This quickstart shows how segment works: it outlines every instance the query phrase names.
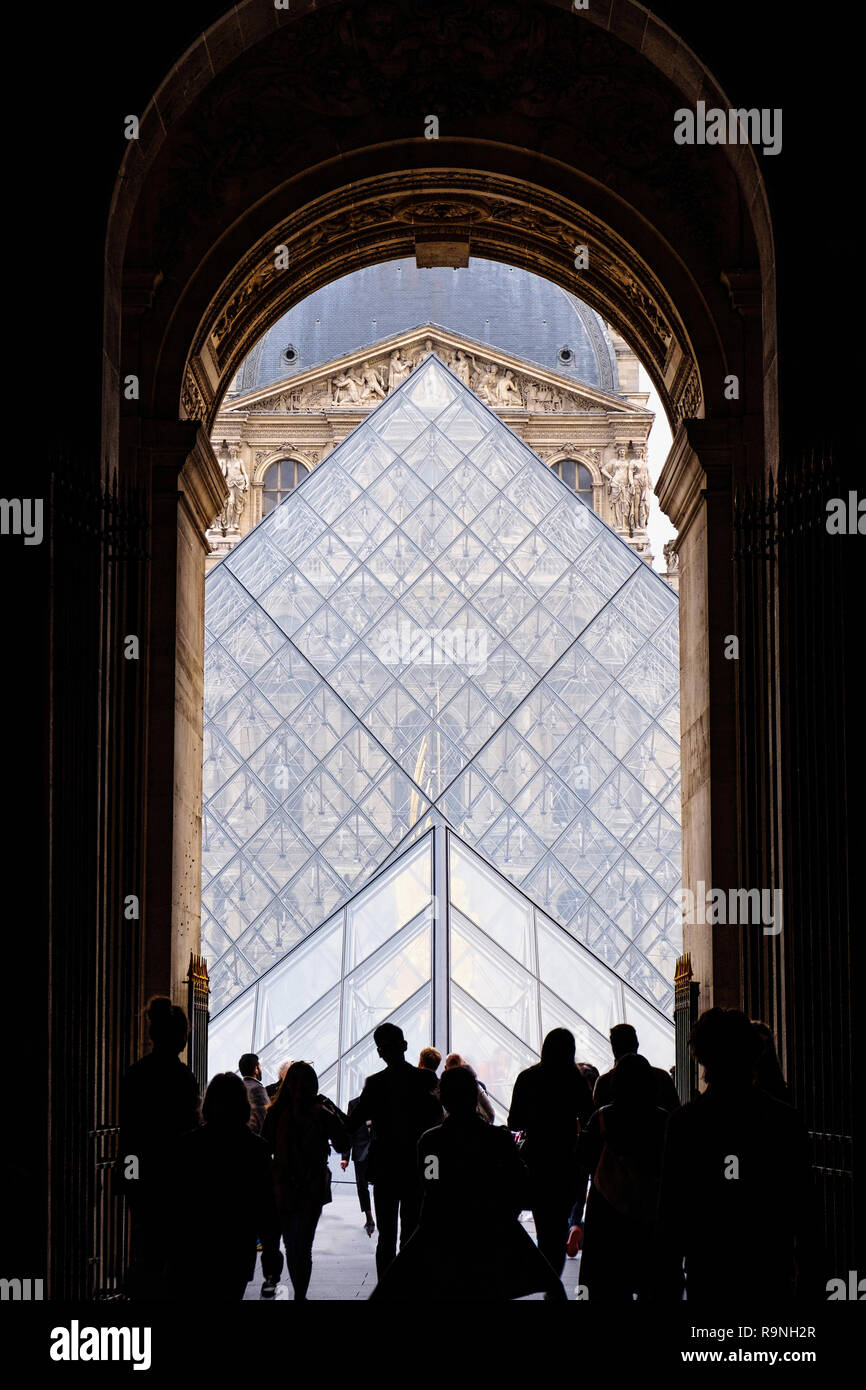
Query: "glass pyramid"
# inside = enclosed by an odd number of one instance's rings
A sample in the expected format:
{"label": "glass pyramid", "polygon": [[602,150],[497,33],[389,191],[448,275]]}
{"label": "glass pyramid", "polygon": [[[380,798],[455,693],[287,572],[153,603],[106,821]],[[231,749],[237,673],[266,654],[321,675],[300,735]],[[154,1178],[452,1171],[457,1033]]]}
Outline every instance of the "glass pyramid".
{"label": "glass pyramid", "polygon": [[[628,1010],[672,1050],[673,963],[681,948],[677,598],[671,589],[434,356],[429,358],[211,572],[207,579],[202,934],[212,982],[211,1053],[218,1070],[252,1047],[266,1062],[295,1054],[312,1059],[336,1095],[376,1064],[371,1030],[387,1016],[402,1022],[409,1041],[466,1050],[480,1070],[491,1046],[509,1066],[537,1054],[541,1033],[568,1016],[610,1057],[598,1019],[610,998],[613,1023]],[[483,882],[498,905],[520,901],[532,924],[522,945],[499,938],[506,929],[483,905]],[[472,882],[474,909],[454,898],[455,884]],[[576,983],[557,991],[568,961]],[[577,977],[599,996],[591,1008]],[[506,1105],[501,1079],[490,1090]]]}

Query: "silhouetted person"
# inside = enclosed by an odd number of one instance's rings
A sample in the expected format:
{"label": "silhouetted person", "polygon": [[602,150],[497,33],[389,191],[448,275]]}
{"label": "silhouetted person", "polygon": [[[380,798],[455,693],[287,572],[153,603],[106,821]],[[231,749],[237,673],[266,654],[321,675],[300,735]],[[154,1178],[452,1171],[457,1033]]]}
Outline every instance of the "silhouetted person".
{"label": "silhouetted person", "polygon": [[[275,1211],[273,1222],[258,1234],[261,1244],[261,1263],[263,1279],[261,1294],[262,1299],[275,1298],[284,1263],[284,1258],[280,1246],[281,1235],[279,1219]],[[250,1128],[265,1140],[268,1151],[272,1157],[272,1133],[265,1134],[264,1124],[270,1105],[278,1093],[292,1061],[284,1060],[278,1068],[278,1081],[266,1087],[267,1106],[261,1110],[260,1099],[249,1080],[245,1078],[248,1099],[251,1105]],[[248,1054],[240,1059],[255,1080],[255,1068],[251,1064],[255,1059],[253,1054]],[[256,1113],[251,1109],[254,1095],[258,1103]],[[257,1074],[261,1077],[261,1069],[259,1065]]]}
{"label": "silhouetted person", "polygon": [[247,1090],[250,1107],[250,1127],[254,1134],[260,1135],[269,1103],[269,1096],[262,1082],[262,1072],[259,1058],[254,1054],[245,1054],[239,1059],[238,1070]]}
{"label": "silhouetted person", "polygon": [[[587,1183],[582,1180],[580,1184],[577,1197],[569,1217],[569,1229],[566,1249],[566,1253],[569,1258],[575,1258],[581,1247],[582,1237],[583,1214],[587,1195]],[[590,1063],[578,1062],[577,1066],[586,1081],[591,1093],[599,1077],[599,1069]]]}
{"label": "silhouetted person", "polygon": [[419,1056],[418,1066],[422,1069],[431,1071],[438,1078],[438,1069],[441,1063],[442,1059],[441,1053],[435,1047],[429,1046],[421,1049]]}
{"label": "silhouetted person", "polygon": [[[371,1126],[368,1122],[354,1133],[351,1138],[351,1147],[341,1155],[341,1168],[345,1171],[351,1158],[354,1168],[357,1193],[361,1209],[365,1216],[365,1230],[370,1238],[376,1229],[372,1215],[368,1168],[369,1151],[371,1142]],[[351,1116],[360,1101],[357,1097],[349,1101],[347,1109],[347,1119]]]}
{"label": "silhouetted person", "polygon": [[[610,1103],[613,1098],[613,1082],[617,1063],[622,1057],[639,1053],[638,1035],[631,1024],[616,1024],[610,1030],[610,1044],[614,1059],[614,1067],[597,1078],[593,1094],[593,1101],[596,1109]],[[657,1067],[651,1068],[656,1088],[656,1104],[671,1114],[680,1104],[678,1092],[669,1072]]]}
{"label": "silhouetted person", "polygon": [[188,1034],[186,1015],[166,997],[153,997],[147,1007],[152,1050],[129,1069],[122,1080],[119,1101],[120,1137],[118,1167],[131,1214],[131,1255],[127,1291],[132,1299],[157,1300],[167,1297],[165,1274],[170,1241],[177,1238],[168,1212],[180,1137],[202,1123],[199,1089],[192,1071],[179,1060],[179,1053],[185,1048]]}
{"label": "silhouetted person", "polygon": [[479,1079],[475,1070],[460,1054],[452,1053],[445,1058],[445,1071],[457,1068],[464,1068],[475,1078],[478,1090],[477,1103],[477,1112],[482,1119],[491,1124],[495,1123],[495,1112],[484,1083]]}
{"label": "silhouetted person", "polygon": [[477,1083],[468,1068],[447,1068],[440,1081],[440,1093],[447,1115],[443,1123],[421,1135],[416,1151],[423,1197],[419,1226],[381,1277],[373,1298],[410,1301],[475,1301],[518,1298],[541,1290],[560,1301],[566,1297],[558,1277],[520,1224],[518,1216],[529,1200],[529,1174],[507,1129],[490,1125],[477,1114]]}
{"label": "silhouetted person", "polygon": [[567,1029],[557,1028],[548,1033],[543,1042],[540,1062],[519,1074],[515,1082],[507,1124],[509,1129],[525,1134],[522,1155],[531,1175],[531,1204],[538,1245],[557,1275],[561,1275],[566,1255],[570,1212],[579,1192],[579,1180],[574,1158],[579,1125],[587,1123],[593,1108],[589,1087],[575,1064],[575,1039]]}
{"label": "silhouetted person", "polygon": [[677,1298],[682,1288],[681,1267],[685,1260],[687,1298],[705,1304],[755,1298],[764,1306],[791,1298],[795,1291],[798,1257],[809,1256],[804,1243],[810,1209],[807,1134],[795,1111],[754,1085],[761,1041],[746,1016],[739,1011],[714,1008],[701,1015],[692,1032],[692,1049],[703,1069],[707,1090],[669,1117],[662,1171],[658,1235],[677,1265],[668,1291]]}
{"label": "silhouetted person", "polygon": [[[202,1109],[204,1125],[181,1140],[176,1188],[177,1226],[174,1235],[177,1296],[213,1301],[240,1301],[255,1271],[257,1238],[276,1225],[270,1159],[266,1145],[251,1129],[248,1093],[241,1078],[230,1072],[216,1075],[208,1085]],[[194,1263],[185,1244],[182,1249],[182,1261],[178,1256],[178,1234],[192,1218]]]}
{"label": "silhouetted person", "polygon": [[792,1104],[789,1088],[786,1083],[776,1048],[775,1039],[769,1026],[762,1021],[752,1020],[752,1026],[759,1041],[759,1049],[755,1071],[756,1084],[774,1098],[787,1104]]}
{"label": "silhouetted person", "polygon": [[318,1078],[313,1068],[307,1062],[295,1061],[288,1068],[279,1091],[266,1116],[263,1137],[273,1154],[273,1177],[275,1202],[286,1251],[286,1261],[296,1301],[306,1300],[312,1270],[312,1248],[316,1230],[323,1207],[332,1201],[330,1169],[328,1165],[329,1145],[343,1153],[351,1144],[341,1114],[326,1097],[318,1094]]}
{"label": "silhouetted person", "polygon": [[586,1081],[591,1091],[594,1090],[594,1087],[599,1078],[600,1073],[598,1068],[594,1064],[585,1062],[578,1062],[576,1065]]}
{"label": "silhouetted person", "polygon": [[368,1162],[368,1176],[373,1185],[376,1220],[379,1231],[376,1253],[377,1272],[380,1278],[397,1253],[398,1218],[401,1247],[416,1227],[420,1208],[421,1192],[416,1160],[417,1141],[423,1132],[442,1119],[442,1108],[432,1090],[436,1080],[434,1073],[411,1066],[405,1059],[406,1043],[400,1027],[386,1022],[375,1029],[374,1038],[379,1055],[386,1064],[385,1069],[367,1078],[357,1105],[347,1123],[353,1133],[368,1121],[372,1121],[372,1139]]}
{"label": "silhouetted person", "polygon": [[631,1302],[633,1293],[644,1299],[652,1294],[658,1266],[654,1238],[661,1164],[668,1113],[656,1104],[657,1086],[647,1059],[634,1053],[621,1058],[614,1074],[612,1102],[594,1113],[578,1141],[578,1166],[591,1175],[584,1226],[580,1281],[587,1289],[591,1306],[600,1302]]}

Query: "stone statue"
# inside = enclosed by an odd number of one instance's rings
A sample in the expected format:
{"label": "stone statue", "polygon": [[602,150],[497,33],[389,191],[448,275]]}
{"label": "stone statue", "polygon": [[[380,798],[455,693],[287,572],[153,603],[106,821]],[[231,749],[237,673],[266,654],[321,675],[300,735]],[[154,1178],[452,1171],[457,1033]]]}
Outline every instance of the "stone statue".
{"label": "stone statue", "polygon": [[491,405],[496,405],[498,397],[498,368],[494,365],[489,365],[481,368],[480,375],[475,387],[475,392],[482,400]]}
{"label": "stone statue", "polygon": [[522,395],[510,369],[506,369],[503,377],[496,381],[494,393],[496,403],[501,406],[518,406],[522,408],[523,404]]}
{"label": "stone statue", "polygon": [[652,486],[645,456],[646,451],[644,446],[639,446],[636,452],[636,456],[629,465],[630,496],[629,521],[629,531],[645,530],[649,520],[649,500]]}
{"label": "stone statue", "polygon": [[666,565],[667,573],[675,573],[678,569],[679,557],[676,551],[676,540],[671,540],[663,544],[663,552]]}
{"label": "stone statue", "polygon": [[364,384],[363,380],[347,372],[334,377],[334,405],[349,404],[356,404],[360,402],[362,389]]}
{"label": "stone statue", "polygon": [[412,368],[409,362],[402,359],[399,349],[395,349],[391,354],[389,364],[389,375],[388,388],[389,392],[396,390],[408,376],[411,372]]}
{"label": "stone statue", "polygon": [[470,370],[470,357],[472,369],[477,370],[477,365],[473,356],[467,354],[459,349],[452,365],[452,369],[456,375],[466,387],[470,386],[471,373]]}
{"label": "stone statue", "polygon": [[224,532],[230,530],[237,530],[246,505],[246,498],[249,491],[249,478],[240,455],[240,448],[236,445],[229,446],[224,439],[217,456],[230,495],[214,525]]}
{"label": "stone statue", "polygon": [[385,400],[386,394],[377,370],[369,363],[361,368],[362,379],[361,402],[370,402],[377,399]]}
{"label": "stone statue", "polygon": [[626,531],[629,518],[630,492],[630,462],[627,457],[627,447],[623,445],[616,445],[616,457],[611,470],[603,466],[600,471],[608,480],[608,493],[614,517],[614,525],[617,530]]}
{"label": "stone statue", "polygon": [[413,367],[417,367],[421,362],[433,352],[433,344],[432,339],[428,338],[424,343],[423,348],[416,349],[413,354]]}

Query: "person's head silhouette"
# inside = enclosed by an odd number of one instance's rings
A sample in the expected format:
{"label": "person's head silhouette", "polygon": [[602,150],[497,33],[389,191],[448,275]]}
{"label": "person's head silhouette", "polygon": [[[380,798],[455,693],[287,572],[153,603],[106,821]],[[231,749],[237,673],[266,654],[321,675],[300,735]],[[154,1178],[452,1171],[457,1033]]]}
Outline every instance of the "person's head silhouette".
{"label": "person's head silhouette", "polygon": [[648,1060],[635,1052],[622,1057],[618,1062],[613,1075],[612,1088],[613,1100],[619,1105],[634,1106],[653,1102],[654,1092],[652,1069]]}
{"label": "person's head silhouette", "polygon": [[739,1010],[715,1007],[702,1013],[693,1028],[690,1041],[694,1055],[704,1070],[704,1078],[709,1086],[716,1089],[747,1088],[752,1084],[761,1046],[761,1042],[747,1016]]}
{"label": "person's head silhouette", "polygon": [[286,1073],[283,1084],[287,1097],[296,1110],[309,1110],[314,1105],[318,1094],[318,1077],[312,1065],[304,1061],[296,1061],[291,1064]]}
{"label": "person's head silhouette", "polygon": [[558,1069],[574,1067],[575,1063],[575,1040],[573,1034],[565,1028],[555,1028],[548,1033],[544,1039],[541,1051],[541,1063],[545,1068]]}
{"label": "person's head silhouette", "polygon": [[466,1067],[453,1067],[444,1072],[440,1082],[440,1099],[443,1107],[450,1118],[458,1121],[472,1118],[476,1113],[478,1098],[478,1087],[476,1079]]}
{"label": "person's head silhouette", "polygon": [[386,1022],[377,1027],[373,1036],[379,1055],[387,1066],[395,1066],[404,1060],[407,1044],[402,1031],[396,1024]]}
{"label": "person's head silhouette", "polygon": [[179,1054],[186,1046],[188,1035],[188,1026],[185,1013],[179,1006],[173,1005],[171,999],[165,996],[155,996],[148,1002],[147,1015],[149,1022],[149,1035],[155,1051]]}
{"label": "person's head silhouette", "polygon": [[615,1062],[619,1063],[620,1059],[628,1055],[637,1054],[639,1047],[638,1037],[635,1028],[629,1024],[616,1024],[610,1030],[610,1043]]}
{"label": "person's head silhouette", "polygon": [[202,1106],[202,1116],[206,1124],[220,1128],[241,1128],[248,1123],[250,1116],[250,1107],[247,1090],[242,1079],[234,1073],[227,1072],[215,1075],[208,1086]]}

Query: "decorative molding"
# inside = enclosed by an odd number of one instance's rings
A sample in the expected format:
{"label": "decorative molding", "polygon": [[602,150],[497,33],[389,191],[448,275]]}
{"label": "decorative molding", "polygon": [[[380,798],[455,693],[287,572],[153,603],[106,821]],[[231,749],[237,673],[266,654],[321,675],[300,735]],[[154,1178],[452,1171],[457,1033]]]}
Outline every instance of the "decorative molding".
{"label": "decorative molding", "polygon": [[[471,229],[472,254],[526,265],[529,256],[536,273],[544,274],[581,299],[624,334],[647,366],[653,367],[663,398],[665,365],[675,353],[692,363],[687,339],[674,308],[658,281],[623,239],[598,219],[559,196],[504,176],[445,170],[420,170],[374,178],[327,195],[299,209],[263,237],[225,281],[197,335],[188,360],[187,376],[198,357],[210,356],[223,379],[233,377],[253,343],[302,296],[359,266],[399,256],[413,257],[418,238],[436,239],[459,225]],[[590,269],[576,276],[573,262],[576,243],[590,247]],[[291,271],[273,268],[273,245],[289,246]]]}
{"label": "decorative molding", "polygon": [[195,523],[196,530],[206,550],[210,548],[205,540],[205,534],[228,502],[230,495],[223,470],[204,429],[198,428],[194,445],[178,475],[178,489],[181,493]]}
{"label": "decorative molding", "polygon": [[697,516],[704,500],[710,496],[718,498],[731,494],[731,464],[734,453],[741,447],[738,421],[687,419],[680,424],[655,490],[660,506],[677,530],[679,543]]}
{"label": "decorative molding", "polygon": [[703,397],[698,370],[692,356],[686,355],[680,362],[670,389],[670,394],[677,420],[681,423],[685,420],[698,418],[703,402]]}

